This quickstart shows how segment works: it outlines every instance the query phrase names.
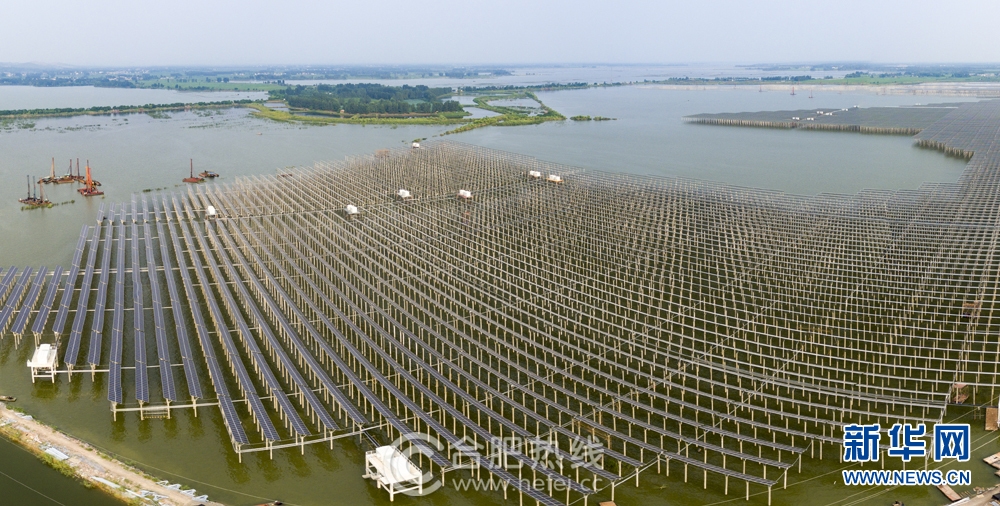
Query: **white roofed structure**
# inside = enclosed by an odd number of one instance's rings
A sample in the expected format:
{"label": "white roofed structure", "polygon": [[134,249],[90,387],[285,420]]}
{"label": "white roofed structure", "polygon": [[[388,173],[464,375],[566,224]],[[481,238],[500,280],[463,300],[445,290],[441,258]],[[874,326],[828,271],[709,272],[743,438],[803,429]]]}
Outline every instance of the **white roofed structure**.
{"label": "white roofed structure", "polygon": [[31,359],[26,364],[31,370],[33,384],[36,378],[47,378],[54,382],[55,378],[56,368],[58,364],[57,357],[57,349],[50,344],[44,343],[37,347]]}
{"label": "white roofed structure", "polygon": [[390,494],[390,502],[394,501],[394,494],[404,492],[417,491],[417,495],[422,495],[423,472],[417,467],[401,452],[395,446],[382,446],[366,453],[366,474],[362,477],[374,480],[379,488],[384,488]]}

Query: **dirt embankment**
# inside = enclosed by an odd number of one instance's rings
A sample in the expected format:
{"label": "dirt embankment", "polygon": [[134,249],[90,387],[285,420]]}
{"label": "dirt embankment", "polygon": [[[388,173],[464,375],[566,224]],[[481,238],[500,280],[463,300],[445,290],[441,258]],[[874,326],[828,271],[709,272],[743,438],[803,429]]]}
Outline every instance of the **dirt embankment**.
{"label": "dirt embankment", "polygon": [[194,490],[182,491],[179,485],[171,485],[165,482],[158,482],[137,470],[101,453],[86,443],[57,431],[26,415],[10,410],[4,403],[0,403],[0,433],[43,458],[45,454],[56,462],[56,467],[63,471],[69,469],[82,479],[102,488],[127,502],[145,498],[145,503],[177,506],[206,505],[217,505],[195,495]]}

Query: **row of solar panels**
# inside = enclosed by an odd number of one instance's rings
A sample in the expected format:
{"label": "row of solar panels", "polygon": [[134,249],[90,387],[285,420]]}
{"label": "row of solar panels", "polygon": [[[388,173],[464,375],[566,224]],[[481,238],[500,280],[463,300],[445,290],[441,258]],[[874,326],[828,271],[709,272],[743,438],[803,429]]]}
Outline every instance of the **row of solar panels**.
{"label": "row of solar panels", "polygon": [[[233,262],[226,262],[230,276],[254,322],[263,335],[268,346],[277,357],[279,363],[291,378],[293,383],[305,398],[307,404],[319,418],[328,431],[338,430],[339,426],[312,390],[311,386],[299,372],[294,361],[290,358],[271,329],[268,321],[261,313],[236,269]],[[294,332],[275,302],[261,285],[259,279],[247,270],[247,276],[257,294],[263,298],[271,315],[277,319],[286,336]],[[224,255],[226,250],[220,246],[212,224],[205,225],[220,255]],[[230,253],[235,256],[236,262],[245,267],[250,265],[237,247],[230,247]],[[223,227],[222,235],[228,245],[232,246],[232,241]],[[261,353],[258,348],[255,353]]]}
{"label": "row of solar panels", "polygon": [[[433,399],[456,419],[465,421],[464,426],[486,440],[492,440],[493,434],[465,417],[463,413],[439,397],[436,393],[414,377],[386,351],[379,346],[359,327],[331,301],[323,295],[328,309],[349,326],[355,335],[360,338],[383,360],[392,365],[391,369],[395,371],[428,398]],[[454,447],[465,446],[465,441],[439,422],[380,372],[351,342],[345,339],[342,343],[371,375],[412,413],[433,429],[436,433]],[[481,465],[498,477],[543,504],[560,504],[549,496],[522,483],[505,469],[495,465],[487,459],[480,459]],[[584,494],[592,493],[591,489],[535,463],[524,454],[509,448],[508,456],[531,466],[535,464],[536,471],[567,484],[573,489]],[[339,299],[349,303],[354,313],[360,316],[370,328],[376,329],[383,339],[395,340],[390,333],[383,328],[363,309],[359,307],[333,283],[327,284]],[[439,465],[450,466],[450,461],[432,451],[432,457]],[[479,403],[463,391],[455,391],[466,402]],[[418,358],[400,345],[398,349],[412,360]],[[465,451],[466,456],[472,458],[479,455],[474,451]],[[425,371],[433,375],[437,372],[430,366]],[[394,415],[386,418],[393,424],[395,419]],[[447,385],[447,380],[442,377],[437,379]],[[376,305],[371,306],[377,311],[382,311]],[[384,312],[379,316],[388,317]],[[347,281],[340,277],[339,282]],[[338,337],[344,338],[338,331]]]}
{"label": "row of solar panels", "polygon": [[[108,400],[114,403],[122,403],[121,369],[122,365],[124,317],[124,279],[125,251],[124,228],[118,224],[117,229],[119,239],[117,243],[116,272],[114,290],[115,299],[114,299],[111,342],[110,367],[111,371],[108,389]],[[95,320],[94,332],[99,331]],[[97,361],[91,360],[92,364],[96,365]],[[100,357],[98,348],[98,362]]]}
{"label": "row of solar panels", "polygon": [[[217,263],[212,254],[205,254],[207,263],[219,291],[241,338],[247,345],[247,350],[255,370],[263,377],[265,386],[279,405],[284,419],[289,421],[295,431],[301,435],[308,434],[308,430],[288,401],[287,397],[254,341],[248,326],[242,317],[222,276]],[[220,331],[226,353],[237,376],[238,383],[249,401],[252,412],[266,440],[277,440],[279,437],[265,410],[248,372],[241,360],[238,349],[224,320],[224,316],[216,298],[209,289],[203,289],[217,327]],[[195,234],[198,248],[207,253],[207,249],[201,234]],[[182,232],[186,240],[191,241],[187,223],[181,222]],[[195,272],[200,276],[206,276],[199,267]],[[209,285],[203,280],[203,288]],[[197,269],[199,262],[195,261]]]}
{"label": "row of solar panels", "polygon": [[[152,246],[151,231],[149,224],[144,222],[143,229],[144,241],[147,270],[153,309],[154,329],[163,398],[173,401],[177,400],[166,333],[166,325],[163,310],[163,303],[155,268],[156,264],[154,250]],[[139,269],[136,259],[133,265],[133,276]],[[141,290],[134,289],[134,293],[141,293]],[[166,274],[169,278],[171,274],[168,270]],[[143,198],[144,210],[146,202]],[[135,327],[140,328],[138,322]],[[141,304],[141,297],[138,302]]]}
{"label": "row of solar panels", "polygon": [[[215,354],[204,319],[198,304],[193,302],[198,299],[174,226],[170,224],[169,231],[186,295],[191,302],[190,306],[191,314],[206,363],[208,367],[210,379],[216,394],[225,425],[233,441],[237,444],[248,444],[249,440],[243,428],[225,382],[225,377]],[[158,223],[162,245],[163,227]],[[192,256],[196,262],[198,257]]]}
{"label": "row of solar panels", "polygon": [[[415,335],[408,331],[405,326],[390,315],[365,293],[376,293],[377,289],[366,281],[363,276],[354,275],[352,279],[364,283],[364,287],[356,286],[337,269],[326,264],[338,283],[330,283],[331,290],[353,310],[371,328],[376,330],[384,341],[390,344],[412,364],[422,364],[421,369],[435,379],[438,384],[447,385],[451,383],[449,379],[398,340],[394,333],[387,330],[372,317],[372,311],[399,332],[409,337],[409,342],[424,344],[430,354],[437,353]],[[406,370],[391,354],[362,332],[360,337],[387,363],[402,376],[425,397],[434,401],[437,405],[486,442],[494,438],[492,433],[467,417],[463,412],[445,400]],[[575,480],[571,480],[535,461],[514,448],[506,448],[507,456],[523,463],[551,479],[566,483],[572,490],[585,494],[594,492]],[[529,438],[530,433],[494,411],[480,400],[461,389],[452,389],[451,393],[462,398],[464,404],[475,407],[478,412],[485,413],[492,419],[505,426],[514,433]],[[359,307],[348,294],[341,292],[339,287],[350,289],[367,307]],[[307,255],[314,256],[321,262],[326,262],[325,258],[314,251],[308,251],[311,245],[303,244]],[[424,413],[422,407],[408,398],[413,413]],[[444,428],[446,432],[437,432],[447,439],[454,438],[457,445],[459,439]],[[335,255],[328,256],[332,258],[339,258]]]}
{"label": "row of solar panels", "polygon": [[[0,311],[0,333],[6,331],[9,324],[14,313],[18,308],[27,287],[32,273],[35,271],[29,267],[22,271],[21,275]],[[42,279],[36,279],[35,285],[40,283]]]}
{"label": "row of solar panels", "polygon": [[[249,375],[239,356],[238,350],[232,340],[229,329],[225,322],[224,315],[212,292],[198,255],[191,255],[192,263],[210,313],[223,344],[232,371],[237,379],[237,383],[247,401],[251,413],[265,440],[276,441],[280,438],[264,407]],[[191,236],[186,223],[182,221],[180,225],[181,234],[188,245],[192,244]],[[220,369],[218,373],[210,374],[218,392],[219,383],[225,382]],[[206,333],[203,343],[203,351],[212,349]],[[240,425],[239,419],[226,421],[236,426]],[[179,245],[175,241],[175,250],[180,252]],[[186,277],[185,282],[190,284],[190,278]],[[195,317],[202,318],[199,312]],[[204,327],[204,320],[199,323]]]}

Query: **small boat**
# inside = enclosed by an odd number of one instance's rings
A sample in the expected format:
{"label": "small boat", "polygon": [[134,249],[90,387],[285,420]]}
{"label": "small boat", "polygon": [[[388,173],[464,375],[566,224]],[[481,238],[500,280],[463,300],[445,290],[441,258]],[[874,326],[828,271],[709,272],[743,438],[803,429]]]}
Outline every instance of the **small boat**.
{"label": "small boat", "polygon": [[4,395],[0,395],[0,401],[7,402],[16,402],[16,397]]}
{"label": "small boat", "polygon": [[199,174],[199,177],[206,178],[214,178],[219,177],[219,174],[211,171],[204,171]]}

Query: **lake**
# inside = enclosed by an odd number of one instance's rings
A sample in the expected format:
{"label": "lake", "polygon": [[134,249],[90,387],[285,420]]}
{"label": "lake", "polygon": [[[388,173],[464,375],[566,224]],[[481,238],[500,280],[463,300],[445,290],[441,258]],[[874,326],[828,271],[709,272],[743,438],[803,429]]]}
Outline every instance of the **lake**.
{"label": "lake", "polygon": [[[956,98],[893,96],[859,93],[816,92],[813,98],[781,92],[759,92],[753,87],[684,90],[650,86],[633,86],[537,93],[542,102],[565,115],[611,116],[615,121],[550,123],[523,127],[493,127],[450,136],[445,139],[531,155],[544,160],[600,170],[704,179],[802,194],[853,193],[865,188],[915,188],[924,182],[956,181],[966,162],[914,146],[911,138],[845,133],[704,126],[685,123],[681,117],[695,113],[788,109],[886,106],[952,101]],[[302,126],[255,119],[244,108],[170,113],[154,118],[144,114],[38,119],[30,126],[0,129],[0,175],[6,183],[0,189],[0,262],[5,266],[68,265],[81,225],[93,223],[99,205],[129,200],[132,193],[164,188],[182,190],[191,158],[196,169],[220,172],[223,178],[206,184],[223,184],[240,175],[273,173],[287,167],[369,153],[382,148],[406,147],[415,139],[433,139],[453,126]],[[233,504],[253,504],[276,498],[291,504],[329,504],[333,498],[349,498],[355,504],[388,504],[388,496],[361,478],[364,451],[355,439],[339,440],[333,447],[307,446],[304,456],[293,450],[277,451],[273,460],[258,452],[238,463],[217,410],[178,410],[170,420],[141,420],[130,412],[113,421],[105,400],[107,380],[103,375],[32,385],[25,366],[30,346],[15,347],[9,338],[0,344],[0,384],[4,394],[19,396],[18,405],[44,421],[134,462],[154,475],[198,489],[212,499]],[[0,109],[140,104],[155,101],[212,101],[244,98],[242,94],[189,94],[163,90],[0,87]],[[76,194],[74,185],[46,186],[46,194],[58,207],[23,211],[16,200],[26,192],[25,175],[47,176],[54,156],[57,175],[65,173],[70,160],[88,161],[107,195],[89,199]],[[670,487],[672,505],[734,498],[652,472],[641,488],[619,487],[619,501],[626,505],[665,501],[664,488]],[[447,488],[418,501],[403,497],[396,503],[430,505],[503,504],[502,494],[462,492]],[[19,448],[0,442],[0,471],[5,471]],[[835,457],[815,466],[817,472],[838,468]],[[789,505],[810,495],[799,492],[783,496]],[[578,74],[589,80],[597,71],[592,69]],[[35,503],[28,489],[20,500]],[[65,479],[71,493],[78,486]]]}

